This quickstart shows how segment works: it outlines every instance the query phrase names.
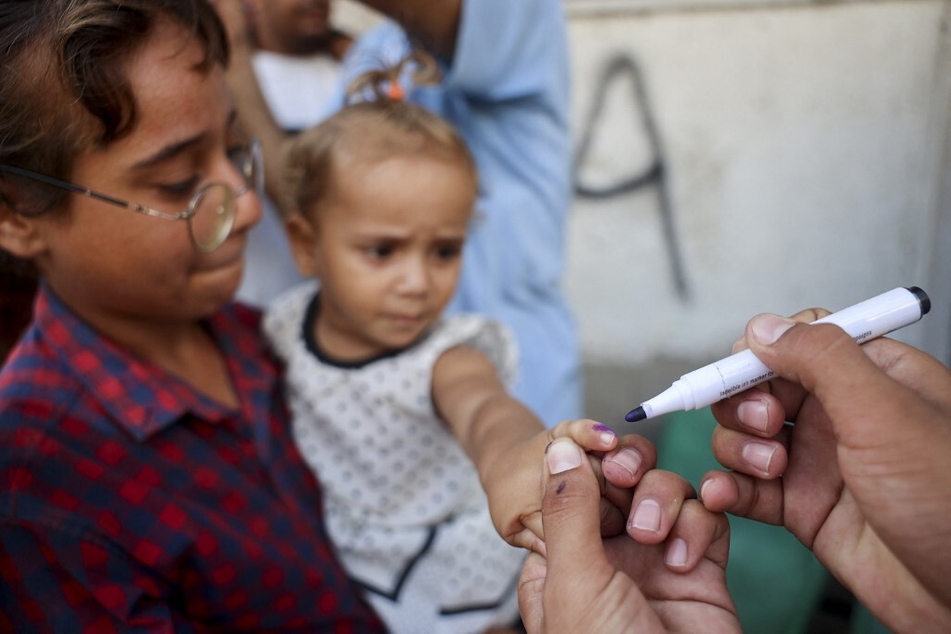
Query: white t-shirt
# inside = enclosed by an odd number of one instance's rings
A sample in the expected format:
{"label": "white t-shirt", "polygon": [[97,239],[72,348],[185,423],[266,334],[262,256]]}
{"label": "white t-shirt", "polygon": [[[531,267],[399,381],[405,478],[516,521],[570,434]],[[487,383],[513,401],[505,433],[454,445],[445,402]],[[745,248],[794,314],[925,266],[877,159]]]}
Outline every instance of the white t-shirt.
{"label": "white t-shirt", "polygon": [[266,101],[278,125],[286,131],[301,131],[323,120],[338,109],[342,73],[340,63],[331,56],[325,53],[308,56],[293,56],[258,50],[253,56],[253,67]]}

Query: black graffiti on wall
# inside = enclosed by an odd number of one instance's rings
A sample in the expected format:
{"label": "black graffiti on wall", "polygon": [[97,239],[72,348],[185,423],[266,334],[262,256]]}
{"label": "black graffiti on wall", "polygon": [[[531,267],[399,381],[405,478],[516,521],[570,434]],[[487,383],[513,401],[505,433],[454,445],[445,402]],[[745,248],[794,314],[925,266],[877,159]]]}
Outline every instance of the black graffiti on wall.
{"label": "black graffiti on wall", "polygon": [[[605,199],[617,197],[650,187],[656,188],[664,240],[676,292],[680,299],[686,301],[690,295],[688,282],[674,220],[674,212],[668,191],[667,166],[660,137],[644,84],[642,73],[636,61],[629,54],[621,53],[609,58],[603,68],[595,87],[593,103],[588,115],[582,126],[580,140],[574,158],[573,186],[576,196],[591,199]],[[603,116],[609,90],[615,83],[628,81],[632,88],[632,115],[638,128],[642,130],[652,158],[645,169],[606,185],[594,186],[583,182],[582,173],[589,156],[600,125],[606,125]]]}

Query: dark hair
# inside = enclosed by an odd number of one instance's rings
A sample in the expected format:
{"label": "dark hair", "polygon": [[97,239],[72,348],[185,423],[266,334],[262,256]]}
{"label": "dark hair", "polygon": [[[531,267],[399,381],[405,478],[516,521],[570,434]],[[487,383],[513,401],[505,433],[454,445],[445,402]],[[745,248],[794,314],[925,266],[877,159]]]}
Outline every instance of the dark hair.
{"label": "dark hair", "polygon": [[[136,106],[127,75],[125,62],[161,19],[183,25],[204,48],[205,54],[199,69],[210,68],[215,64],[226,65],[229,53],[227,35],[213,7],[205,0],[5,0],[0,3],[0,131],[0,164],[10,165],[68,180],[75,155],[84,148],[108,145],[129,133],[136,123]],[[65,194],[60,190],[29,183],[5,173],[2,178],[16,182],[17,201],[7,200],[17,214],[34,215],[42,213],[61,203]],[[31,186],[35,192],[24,191]]]}
{"label": "dark hair", "polygon": [[477,172],[474,160],[464,140],[450,123],[438,115],[416,104],[406,101],[400,83],[408,73],[415,83],[430,83],[438,78],[435,60],[421,53],[415,53],[395,67],[366,73],[355,79],[348,90],[349,104],[329,118],[298,135],[289,145],[285,153],[285,183],[290,212],[306,215],[313,212],[334,195],[334,169],[344,155],[362,162],[375,163],[400,155],[432,155],[451,161],[457,161],[472,174],[473,184],[477,186]]}

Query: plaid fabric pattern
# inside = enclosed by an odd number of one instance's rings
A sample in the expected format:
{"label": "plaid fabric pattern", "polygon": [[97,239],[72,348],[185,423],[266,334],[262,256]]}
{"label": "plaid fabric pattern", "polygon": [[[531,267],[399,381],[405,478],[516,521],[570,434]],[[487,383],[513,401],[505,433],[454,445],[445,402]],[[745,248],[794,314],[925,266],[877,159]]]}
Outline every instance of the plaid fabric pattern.
{"label": "plaid fabric pattern", "polygon": [[241,306],[230,306],[210,319],[207,326],[226,355],[241,407],[233,411],[197,392],[176,377],[110,343],[70,312],[47,288],[40,289],[34,322],[0,374],[0,631],[108,632],[113,631],[296,631],[347,632],[378,631],[383,628],[348,580],[330,549],[322,523],[320,489],[292,443],[282,397],[280,370],[266,351],[258,330],[260,314]]}

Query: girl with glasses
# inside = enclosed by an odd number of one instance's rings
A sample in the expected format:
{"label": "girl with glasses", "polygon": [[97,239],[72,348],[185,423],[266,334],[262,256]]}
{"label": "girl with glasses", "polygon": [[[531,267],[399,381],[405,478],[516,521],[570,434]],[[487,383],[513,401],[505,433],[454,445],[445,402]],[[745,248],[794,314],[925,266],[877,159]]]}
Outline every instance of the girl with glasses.
{"label": "girl with glasses", "polygon": [[0,249],[35,264],[42,278],[32,322],[0,374],[0,629],[15,631],[291,631],[380,631],[380,622],[347,580],[324,537],[319,487],[293,447],[282,399],[280,369],[264,349],[257,313],[230,303],[241,278],[248,230],[259,220],[259,150],[236,129],[236,114],[224,77],[229,45],[211,5],[198,0],[16,0],[0,3]]}

